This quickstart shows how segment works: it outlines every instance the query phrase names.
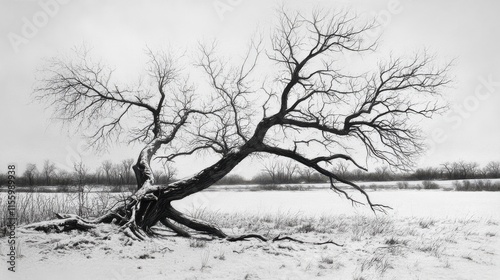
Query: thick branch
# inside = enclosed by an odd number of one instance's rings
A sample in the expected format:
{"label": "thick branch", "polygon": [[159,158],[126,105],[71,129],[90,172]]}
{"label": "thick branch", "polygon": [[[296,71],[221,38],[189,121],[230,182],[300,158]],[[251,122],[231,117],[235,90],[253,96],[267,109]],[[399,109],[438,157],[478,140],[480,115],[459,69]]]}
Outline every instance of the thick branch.
{"label": "thick branch", "polygon": [[[262,145],[259,149],[259,151],[289,158],[301,163],[306,166],[312,168],[331,179],[344,183],[352,187],[361,193],[365,198],[368,204],[373,211],[385,211],[384,208],[391,208],[385,205],[372,203],[369,196],[361,187],[354,183],[344,179],[318,165],[318,161],[313,159],[309,159],[298,154],[298,153],[288,150],[270,146],[266,145]],[[364,204],[348,196],[345,192],[334,186],[333,181],[331,187],[337,191],[344,193],[348,199],[357,204]]]}

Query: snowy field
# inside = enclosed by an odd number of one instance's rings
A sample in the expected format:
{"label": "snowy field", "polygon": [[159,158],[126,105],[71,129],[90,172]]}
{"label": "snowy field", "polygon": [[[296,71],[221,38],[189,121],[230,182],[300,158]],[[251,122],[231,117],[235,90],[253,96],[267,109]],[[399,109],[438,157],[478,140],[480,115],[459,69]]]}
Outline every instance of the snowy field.
{"label": "snowy field", "polygon": [[[207,208],[213,211],[249,213],[279,213],[300,214],[310,216],[335,215],[342,214],[352,214],[375,215],[367,206],[352,207],[350,202],[343,197],[329,190],[314,190],[312,191],[269,191],[213,192],[197,193],[173,204],[179,208],[189,211],[198,208]],[[387,210],[388,216],[407,217],[459,218],[490,218],[500,220],[500,192],[462,192],[435,190],[380,190],[378,191],[367,191],[373,202],[382,204],[392,207],[392,210]],[[363,202],[363,198],[351,190],[349,194]]]}
{"label": "snowy field", "polygon": [[[500,273],[500,192],[461,192],[437,190],[372,190],[368,192],[374,202],[385,204],[394,208],[386,214],[375,214],[365,207],[354,207],[342,197],[327,189],[304,191],[212,191],[199,193],[174,203],[175,207],[203,219],[216,223],[229,234],[257,232],[272,237],[278,234],[286,234],[303,240],[318,241],[333,240],[345,246],[297,244],[286,241],[277,243],[256,241],[229,242],[222,240],[209,240],[201,235],[191,240],[174,236],[166,231],[167,237],[143,242],[131,241],[111,225],[104,225],[88,232],[54,233],[49,234],[20,230],[17,234],[21,246],[16,273],[8,272],[5,264],[0,271],[0,279],[234,279],[496,279]],[[41,193],[29,194],[19,193],[19,197],[25,196],[30,201],[45,201],[48,207],[70,202],[68,194]],[[0,238],[0,255],[5,259],[7,238]],[[89,193],[89,200],[93,201],[100,196],[109,194]],[[0,198],[5,199],[5,193],[0,193]]]}

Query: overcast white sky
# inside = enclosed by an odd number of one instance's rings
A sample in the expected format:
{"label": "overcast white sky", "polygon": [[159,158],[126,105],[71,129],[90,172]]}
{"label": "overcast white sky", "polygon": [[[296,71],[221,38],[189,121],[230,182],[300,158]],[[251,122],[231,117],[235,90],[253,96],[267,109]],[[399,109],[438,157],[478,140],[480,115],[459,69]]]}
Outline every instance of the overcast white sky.
{"label": "overcast white sky", "polygon": [[[50,120],[51,112],[44,109],[44,105],[32,101],[31,94],[36,70],[43,65],[43,59],[63,53],[85,42],[93,47],[93,52],[130,77],[143,68],[145,45],[157,49],[170,47],[188,49],[199,41],[217,39],[226,48],[237,50],[245,46],[251,35],[260,29],[268,29],[274,15],[274,10],[282,1],[259,0],[117,1],[64,1],[2,0],[0,4],[0,136],[0,172],[6,172],[7,164],[16,163],[21,172],[28,162],[38,163],[39,169],[44,159],[49,159],[63,167],[78,153],[83,154],[83,160],[94,169],[103,159],[120,160],[137,156],[140,146],[116,148],[105,154],[95,155],[80,148],[82,141],[79,135],[68,135],[59,124]],[[447,91],[445,97],[452,108],[449,113],[422,124],[429,139],[430,151],[418,160],[419,166],[434,166],[445,161],[464,160],[485,163],[492,160],[500,160],[500,19],[498,15],[500,5],[499,1],[411,1],[405,0],[325,1],[283,1],[289,9],[304,9],[311,6],[328,8],[349,7],[361,15],[380,16],[383,32],[382,47],[398,53],[408,53],[426,48],[443,60],[457,59],[452,72],[454,79],[453,88]],[[235,171],[249,176],[258,162],[247,160]],[[184,167],[181,160],[179,167],[180,175],[184,176],[196,172],[196,164],[189,162],[189,168]]]}

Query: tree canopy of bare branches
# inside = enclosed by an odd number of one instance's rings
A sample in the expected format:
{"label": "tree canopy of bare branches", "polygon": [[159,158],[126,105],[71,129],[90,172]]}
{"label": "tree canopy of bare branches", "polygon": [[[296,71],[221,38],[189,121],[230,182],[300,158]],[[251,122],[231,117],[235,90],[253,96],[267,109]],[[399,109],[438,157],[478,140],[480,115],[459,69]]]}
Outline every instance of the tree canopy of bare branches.
{"label": "tree canopy of bare branches", "polygon": [[[228,236],[211,224],[191,218],[173,208],[171,202],[208,188],[226,175],[242,160],[253,154],[268,154],[288,159],[328,178],[332,189],[356,204],[367,204],[371,209],[384,211],[388,206],[372,202],[368,194],[358,185],[344,178],[332,168],[342,161],[362,170],[367,170],[366,158],[374,158],[394,168],[405,170],[411,166],[413,160],[423,149],[416,118],[428,118],[443,109],[439,102],[440,91],[450,80],[446,77],[449,65],[435,66],[431,56],[424,53],[406,57],[391,57],[379,63],[377,68],[356,74],[339,61],[346,53],[373,54],[377,42],[369,42],[367,33],[374,25],[361,23],[357,17],[349,12],[319,12],[306,15],[296,12],[281,11],[274,31],[269,40],[253,39],[239,64],[219,56],[216,44],[200,45],[197,65],[208,80],[209,92],[197,92],[175,57],[167,54],[148,51],[150,83],[129,86],[114,82],[111,69],[90,60],[87,52],[82,52],[75,62],[56,60],[49,68],[49,73],[37,89],[38,98],[47,100],[64,121],[76,122],[81,127],[93,128],[90,138],[94,145],[106,144],[126,131],[130,141],[140,141],[145,145],[133,167],[137,180],[138,191],[128,198],[127,203],[93,222],[116,221],[133,236],[143,238],[159,222],[183,235],[189,234],[176,226],[171,221],[185,225],[192,229],[223,237]],[[164,185],[157,185],[149,163],[155,157],[168,161],[204,150],[218,156],[218,161],[189,178]],[[259,76],[259,64],[264,60],[274,72],[270,77]],[[357,199],[338,186],[338,182],[346,184],[359,192],[364,199]],[[165,154],[156,155],[160,148],[165,148]]]}

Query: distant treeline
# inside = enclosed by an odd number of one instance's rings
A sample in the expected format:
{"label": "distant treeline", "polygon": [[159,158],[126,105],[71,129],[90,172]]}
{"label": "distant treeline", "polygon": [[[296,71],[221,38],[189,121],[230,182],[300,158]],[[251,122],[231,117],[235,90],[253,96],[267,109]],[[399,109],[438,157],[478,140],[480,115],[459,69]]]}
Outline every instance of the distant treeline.
{"label": "distant treeline", "polygon": [[[47,159],[39,170],[36,164],[27,164],[25,171],[21,174],[17,174],[16,181],[17,186],[63,186],[86,185],[102,185],[117,186],[132,185],[136,184],[132,166],[136,162],[132,159],[127,159],[115,164],[109,160],[103,161],[101,165],[92,172],[81,162],[75,164],[72,171],[57,169],[55,165]],[[343,163],[339,164],[333,169],[340,177],[353,181],[380,181],[431,180],[447,180],[470,179],[500,178],[500,161],[490,162],[482,167],[478,164],[473,162],[458,161],[443,163],[438,167],[418,168],[414,172],[402,173],[392,172],[388,167],[377,168],[374,172],[366,172],[359,169],[349,170],[347,164]],[[263,166],[262,170],[250,180],[236,174],[231,174],[220,180],[217,184],[222,185],[251,184],[275,184],[324,183],[328,180],[322,175],[311,169],[301,167],[295,163],[284,161],[274,161]],[[170,162],[155,171],[154,176],[158,184],[167,184],[176,180],[177,171]],[[7,174],[0,174],[1,185],[6,185]]]}
{"label": "distant treeline", "polygon": [[[132,159],[126,159],[115,163],[109,160],[103,161],[101,165],[93,171],[81,162],[75,163],[72,170],[59,169],[50,160],[45,160],[40,170],[37,165],[32,163],[28,163],[23,173],[16,176],[16,185],[21,186],[64,186],[87,185],[104,185],[115,186],[136,185],[136,179],[132,167],[136,162]],[[176,173],[175,168],[169,164],[165,164],[161,169],[153,171],[158,184],[166,184],[172,181]],[[7,179],[6,174],[0,174],[0,182],[2,186],[6,185]]]}
{"label": "distant treeline", "polygon": [[[447,162],[442,164],[438,167],[417,168],[414,172],[402,173],[393,172],[387,167],[376,168],[374,172],[367,172],[360,169],[353,170],[349,170],[347,164],[343,163],[337,165],[334,170],[340,177],[352,181],[400,181],[423,180],[449,180],[472,179],[487,179],[500,178],[500,161],[492,161],[482,167],[477,163],[473,162],[458,161],[456,162]],[[237,175],[229,175],[220,180],[217,184],[283,184],[306,183],[319,183],[328,182],[325,177],[311,169],[301,168],[297,164],[293,164],[289,162],[273,162],[263,167],[263,171],[249,180]]]}

